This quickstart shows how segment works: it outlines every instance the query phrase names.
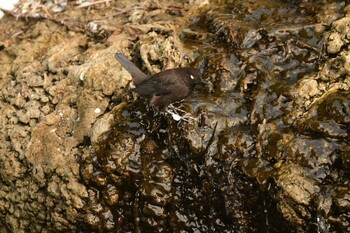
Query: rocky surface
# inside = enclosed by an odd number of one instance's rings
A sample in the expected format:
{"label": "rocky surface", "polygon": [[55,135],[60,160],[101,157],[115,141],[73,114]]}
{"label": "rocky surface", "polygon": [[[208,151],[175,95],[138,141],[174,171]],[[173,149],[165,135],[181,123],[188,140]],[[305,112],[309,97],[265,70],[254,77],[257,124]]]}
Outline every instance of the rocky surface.
{"label": "rocky surface", "polygon": [[[82,2],[57,1],[54,5],[39,1],[38,5],[23,4],[2,19],[0,34],[0,232],[211,232],[283,232],[292,231],[345,232],[350,230],[349,139],[350,106],[349,97],[349,8],[344,1],[278,1],[222,2],[190,1],[186,3],[152,1]],[[154,114],[144,100],[138,98],[130,92],[130,77],[113,58],[115,51],[121,51],[148,73],[155,73],[168,68],[191,65],[201,69],[204,77],[212,86],[199,90],[176,106],[193,116],[187,121],[175,121],[169,114]],[[18,22],[11,14],[19,18]]]}

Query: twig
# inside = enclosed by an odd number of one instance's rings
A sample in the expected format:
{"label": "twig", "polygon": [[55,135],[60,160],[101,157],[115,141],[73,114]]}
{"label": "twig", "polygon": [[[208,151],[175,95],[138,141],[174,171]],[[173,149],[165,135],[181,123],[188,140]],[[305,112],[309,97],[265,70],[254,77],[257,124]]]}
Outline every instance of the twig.
{"label": "twig", "polygon": [[94,5],[102,3],[106,3],[112,1],[110,0],[96,0],[98,1],[90,2],[86,2],[82,3],[78,6],[76,7],[79,8],[88,7]]}

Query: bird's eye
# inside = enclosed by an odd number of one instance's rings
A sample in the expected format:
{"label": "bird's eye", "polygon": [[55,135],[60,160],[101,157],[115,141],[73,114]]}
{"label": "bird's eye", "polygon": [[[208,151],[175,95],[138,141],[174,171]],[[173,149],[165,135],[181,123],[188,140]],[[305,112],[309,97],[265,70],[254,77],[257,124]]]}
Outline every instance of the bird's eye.
{"label": "bird's eye", "polygon": [[194,77],[194,76],[190,75],[190,77],[193,81]]}

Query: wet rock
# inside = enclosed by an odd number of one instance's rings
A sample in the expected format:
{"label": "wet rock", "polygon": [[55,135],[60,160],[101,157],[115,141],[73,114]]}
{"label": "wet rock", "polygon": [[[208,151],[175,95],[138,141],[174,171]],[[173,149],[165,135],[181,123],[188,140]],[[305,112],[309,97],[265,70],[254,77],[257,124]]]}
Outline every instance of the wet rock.
{"label": "wet rock", "polygon": [[105,133],[109,131],[111,128],[113,123],[114,117],[114,115],[112,114],[106,113],[108,114],[104,114],[103,116],[96,120],[96,121],[94,124],[92,129],[91,142],[93,145],[98,143],[99,138]]}
{"label": "wet rock", "polygon": [[318,94],[319,94],[319,89],[317,81],[313,79],[303,79],[300,83],[301,86],[300,89],[299,95],[304,98],[309,99],[313,97]]}
{"label": "wet rock", "polygon": [[93,124],[100,115],[104,112],[107,107],[108,103],[108,99],[98,95],[96,92],[94,96],[93,93],[89,91],[83,91],[80,95],[77,100],[77,106],[79,113],[76,122],[74,133],[75,138],[79,141],[82,141],[84,136],[90,136],[92,127]]}
{"label": "wet rock", "polygon": [[[342,17],[344,18],[338,20],[333,23],[332,31],[329,37],[329,40],[327,50],[329,53],[334,54],[340,52],[342,47],[347,44],[349,43],[349,39],[347,33],[349,30],[349,17]],[[349,12],[349,7],[347,7],[346,9],[345,7],[345,12]]]}
{"label": "wet rock", "polygon": [[[22,27],[17,42],[2,43],[0,57],[1,70],[0,133],[1,152],[0,225],[4,231],[92,231],[96,232],[117,231],[161,232],[174,231],[229,232],[280,231],[311,231],[315,228],[341,232],[348,230],[348,125],[349,56],[347,49],[347,15],[333,24],[327,49],[333,56],[329,59],[323,50],[328,35],[324,33],[331,21],[340,17],[345,1],[320,4],[309,2],[292,3],[245,1],[205,3],[199,8],[189,9],[189,5],[177,3],[170,5],[146,1],[137,8],[132,1],[115,3],[108,2],[89,6],[88,14],[74,7],[81,22],[62,20],[62,15],[54,15],[49,21],[39,20]],[[204,70],[204,78],[214,85],[197,91],[178,106],[191,115],[191,121],[175,121],[167,114],[154,114],[143,100],[137,99],[126,91],[131,78],[112,57],[117,50],[123,51],[142,68],[154,73],[166,68],[191,65]],[[115,13],[110,18],[96,21],[107,3]]]}
{"label": "wet rock", "polygon": [[[304,179],[305,175],[307,178],[307,173],[304,172],[301,167],[284,165],[278,168],[279,172],[279,179],[276,184],[282,188],[281,192],[289,197],[292,201],[302,205],[310,205],[311,197],[317,193],[320,189],[314,182],[312,179]],[[304,215],[308,215],[305,211],[300,214]]]}
{"label": "wet rock", "polygon": [[331,92],[326,95],[318,100],[318,102],[311,107],[308,114],[302,119],[298,123],[299,127],[309,132],[318,133],[325,136],[333,138],[347,138],[349,135],[348,131],[349,119],[350,119],[349,102],[347,99],[348,91],[334,91],[336,92]]}
{"label": "wet rock", "polygon": [[300,226],[305,226],[305,219],[311,219],[311,214],[307,208],[301,206],[308,206],[312,200],[312,197],[318,193],[320,189],[315,183],[312,179],[308,178],[307,173],[300,167],[292,165],[286,165],[279,168],[280,175],[277,184],[281,189],[279,194],[280,198],[284,200],[280,204],[280,208],[285,218],[291,222]]}
{"label": "wet rock", "polygon": [[[181,47],[181,44],[177,37],[171,36],[159,36],[156,32],[151,32],[139,40],[139,46],[140,56],[144,62],[146,67],[151,74],[158,73],[162,70],[169,69],[177,67],[186,67],[189,63],[188,59],[194,55],[189,55],[190,51],[185,49]],[[155,63],[153,62],[157,61],[161,63],[163,67],[151,66],[151,63]]]}
{"label": "wet rock", "polygon": [[349,72],[347,68],[349,65],[349,57],[348,59],[349,52],[345,51],[340,54],[342,55],[332,59],[330,59],[324,64],[319,74],[319,78],[323,81],[327,81],[336,82],[344,79],[345,76],[349,74]]}

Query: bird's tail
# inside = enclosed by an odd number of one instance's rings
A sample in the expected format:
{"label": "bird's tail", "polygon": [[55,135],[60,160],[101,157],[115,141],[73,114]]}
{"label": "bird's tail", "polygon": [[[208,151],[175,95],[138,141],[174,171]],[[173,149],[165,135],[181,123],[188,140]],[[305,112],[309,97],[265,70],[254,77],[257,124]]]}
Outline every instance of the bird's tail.
{"label": "bird's tail", "polygon": [[131,74],[133,81],[134,85],[137,86],[141,83],[147,79],[147,75],[141,71],[138,67],[125,56],[121,53],[117,52],[116,54],[115,52],[115,57],[124,68]]}

